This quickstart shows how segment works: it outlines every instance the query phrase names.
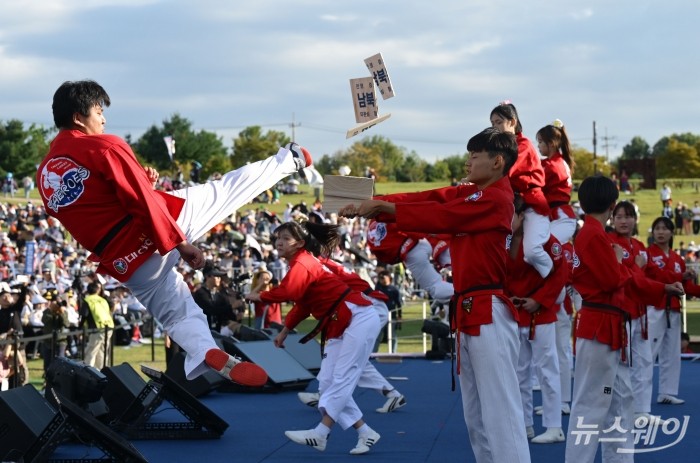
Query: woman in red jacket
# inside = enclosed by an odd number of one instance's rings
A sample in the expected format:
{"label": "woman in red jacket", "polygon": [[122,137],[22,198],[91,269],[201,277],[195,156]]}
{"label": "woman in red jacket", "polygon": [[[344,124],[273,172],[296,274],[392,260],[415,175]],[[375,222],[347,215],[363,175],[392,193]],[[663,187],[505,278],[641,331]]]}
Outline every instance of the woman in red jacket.
{"label": "woman in red jacket", "polygon": [[327,255],[339,244],[338,226],[305,222],[303,226],[295,222],[288,222],[275,229],[275,245],[280,257],[286,258],[290,268],[278,287],[267,291],[249,293],[246,298],[253,301],[274,302],[294,301],[294,305],[287,315],[283,328],[273,342],[282,349],[288,333],[310,315],[319,320],[317,327],[304,339],[310,339],[320,332],[322,349],[324,353],[318,377],[320,396],[318,407],[323,419],[314,429],[284,432],[291,441],[323,451],[332,426],[337,422],[344,430],[352,426],[358,431],[358,443],[349,453],[354,454],[365,454],[380,438],[380,434],[369,427],[362,418],[362,413],[352,397],[363,370],[357,365],[364,365],[369,357],[380,330],[380,318],[372,303],[364,294],[353,290],[336,275],[329,270],[309,251],[320,243],[323,254]]}
{"label": "woman in red jacket", "polygon": [[[658,355],[659,371],[659,386],[657,402],[661,404],[681,405],[685,401],[677,397],[679,385],[681,364],[680,353],[681,325],[680,302],[678,298],[667,298],[663,301],[659,301],[648,309],[649,338],[652,342],[652,359]],[[654,242],[648,247],[649,262],[646,269],[647,277],[666,283],[681,282],[686,293],[692,296],[700,296],[700,287],[693,283],[698,275],[692,270],[687,270],[683,258],[672,249],[674,225],[672,221],[666,217],[658,217],[652,224],[652,233]],[[651,388],[651,381],[647,387]]]}
{"label": "woman in red jacket", "polygon": [[528,207],[525,212],[523,244],[525,251],[525,261],[534,267],[540,274],[545,279],[553,267],[553,262],[543,247],[549,239],[550,234],[549,207],[543,191],[545,183],[545,176],[540,159],[531,141],[522,134],[522,126],[516,108],[510,101],[506,100],[492,110],[490,116],[491,125],[502,132],[515,134],[518,148],[518,157],[508,174],[513,191],[521,195]]}
{"label": "woman in red jacket", "polygon": [[555,236],[560,243],[565,243],[571,240],[576,229],[577,221],[576,215],[571,205],[572,179],[572,173],[574,164],[569,139],[562,121],[558,119],[552,123],[540,129],[536,134],[539,152],[543,157],[542,161],[545,177],[545,184],[542,190],[549,205],[550,233]]}
{"label": "woman in red jacket", "polygon": [[[630,377],[633,395],[635,421],[641,416],[645,416],[647,420],[659,421],[657,417],[650,415],[651,409],[651,386],[653,379],[653,363],[651,343],[648,341],[647,304],[651,302],[640,296],[638,292],[628,288],[625,294],[626,311],[630,314],[631,322],[629,340],[632,361],[630,367]],[[627,201],[621,201],[615,207],[612,214],[612,220],[614,231],[609,231],[609,237],[624,250],[622,264],[637,275],[644,277],[648,258],[646,248],[642,242],[632,237],[634,228],[637,218],[636,211],[633,204]],[[658,282],[650,282],[649,286],[658,284]]]}

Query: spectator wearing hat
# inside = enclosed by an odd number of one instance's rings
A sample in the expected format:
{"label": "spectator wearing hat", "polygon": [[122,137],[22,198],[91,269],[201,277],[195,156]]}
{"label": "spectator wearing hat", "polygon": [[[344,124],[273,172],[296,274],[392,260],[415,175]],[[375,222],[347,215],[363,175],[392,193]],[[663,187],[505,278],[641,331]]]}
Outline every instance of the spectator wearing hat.
{"label": "spectator wearing hat", "polygon": [[37,288],[42,294],[49,291],[57,291],[57,286],[52,267],[49,265],[43,265],[41,272],[41,279],[37,283]]}
{"label": "spectator wearing hat", "polygon": [[85,350],[84,361],[85,363],[98,369],[102,369],[105,365],[109,351],[110,341],[113,333],[114,323],[111,309],[107,300],[101,296],[102,286],[99,282],[93,281],[87,285],[87,294],[84,299],[81,309],[82,322],[87,323],[88,329],[98,329],[99,331],[89,334],[87,345]]}
{"label": "spectator wearing hat", "polygon": [[203,270],[204,281],[200,288],[193,293],[194,300],[203,311],[206,316],[211,329],[221,333],[221,328],[227,326],[230,321],[240,322],[243,317],[243,312],[245,308],[245,304],[243,300],[237,297],[233,289],[222,285],[223,278],[228,274],[218,267],[207,264]]}

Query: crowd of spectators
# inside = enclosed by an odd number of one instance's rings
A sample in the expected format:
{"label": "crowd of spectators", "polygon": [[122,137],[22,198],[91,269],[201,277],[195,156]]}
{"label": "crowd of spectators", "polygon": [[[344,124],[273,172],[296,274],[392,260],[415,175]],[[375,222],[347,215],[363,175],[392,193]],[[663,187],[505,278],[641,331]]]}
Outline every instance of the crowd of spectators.
{"label": "crowd of spectators", "polygon": [[[23,338],[59,331],[63,333],[81,328],[84,322],[91,329],[105,327],[94,323],[85,304],[89,286],[108,302],[114,318],[114,343],[120,345],[147,342],[138,325],[149,316],[146,311],[117,280],[95,273],[96,265],[88,259],[89,252],[78,245],[57,220],[47,215],[42,205],[29,200],[23,204],[0,203],[0,279],[10,289],[15,302],[13,307],[19,314]],[[207,280],[213,273],[220,277],[218,284],[224,289],[223,294],[239,294],[248,290],[254,276],[267,272],[272,282],[280,282],[286,273],[286,264],[279,258],[270,239],[277,226],[286,221],[300,219],[330,222],[340,225],[344,239],[332,257],[357,272],[364,278],[376,283],[378,273],[387,269],[377,263],[366,247],[364,219],[351,220],[324,213],[319,200],[310,206],[302,201],[295,204],[289,202],[281,215],[270,211],[264,202],[257,202],[215,226],[205,237],[196,243],[205,253],[207,264],[203,270],[194,270],[181,261],[179,270],[193,293],[197,294],[200,301],[206,300]],[[47,341],[23,343],[26,359],[43,358],[46,369],[54,356],[83,357],[89,343],[80,336],[59,335],[52,344]],[[394,282],[401,292],[401,297],[411,297],[415,292],[410,277],[400,265],[389,268]],[[243,316],[223,318],[209,317],[212,329],[219,329],[233,321],[242,323],[244,315],[252,325],[253,306],[239,311]],[[0,332],[18,334],[18,329],[0,324]],[[9,383],[19,385],[27,382],[26,369],[21,378]],[[156,324],[156,335],[161,334]]]}

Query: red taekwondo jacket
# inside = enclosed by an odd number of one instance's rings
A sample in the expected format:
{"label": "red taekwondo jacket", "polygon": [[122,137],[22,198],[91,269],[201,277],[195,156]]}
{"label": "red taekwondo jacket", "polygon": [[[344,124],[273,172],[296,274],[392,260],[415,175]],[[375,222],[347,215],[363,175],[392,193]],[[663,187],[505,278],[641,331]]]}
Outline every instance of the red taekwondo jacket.
{"label": "red taekwondo jacket", "polygon": [[87,135],[77,130],[62,130],[51,143],[49,152],[38,168],[37,182],[42,200],[48,214],[58,219],[81,245],[92,252],[90,259],[99,263],[98,272],[108,274],[122,282],[127,281],[136,269],[155,251],[164,256],[186,238],[176,222],[184,203],[183,199],[155,190],[128,144],[120,138],[112,135]]}
{"label": "red taekwondo jacket", "polygon": [[491,297],[495,295],[503,300],[517,321],[517,312],[503,291],[507,270],[507,249],[511,236],[512,217],[514,213],[513,192],[508,178],[504,177],[480,191],[475,184],[462,185],[415,193],[396,194],[381,198],[396,203],[396,215],[380,214],[377,219],[384,222],[395,221],[399,230],[407,232],[451,234],[450,249],[452,260],[453,284],[457,298],[456,329],[469,335],[479,335],[481,325],[492,323],[492,304]]}

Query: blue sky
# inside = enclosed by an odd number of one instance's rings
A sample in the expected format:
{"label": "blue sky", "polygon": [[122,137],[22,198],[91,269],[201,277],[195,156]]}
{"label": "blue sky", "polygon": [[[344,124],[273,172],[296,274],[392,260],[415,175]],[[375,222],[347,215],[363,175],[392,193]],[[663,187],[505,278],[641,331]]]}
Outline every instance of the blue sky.
{"label": "blue sky", "polygon": [[137,0],[25,0],[4,3],[0,17],[0,120],[15,119],[52,126],[50,103],[54,91],[63,81],[91,78],[103,84],[113,101],[106,113],[108,133],[138,137],[149,127],[178,113],[192,122],[194,128],[217,132],[226,145],[246,126],[257,125],[291,134],[292,114],[297,124],[296,139],[318,156],[347,148],[362,136],[345,140],[345,132],[355,124],[348,79],[367,75],[363,58],[382,52],[398,96],[380,103],[380,113],[393,113],[389,120],[369,130],[366,135],[382,135],[429,161],[464,152],[467,139],[488,125],[489,112],[498,102],[508,98],[518,107],[526,136],[533,138],[538,129],[559,117],[577,145],[592,150],[592,121],[598,126],[598,154],[605,156],[606,131],[610,158],[617,157],[626,143],[639,134],[652,146],[662,135],[685,132],[700,133],[700,34],[696,23],[700,15],[700,1],[554,1],[543,0],[367,1],[257,0],[248,2],[204,0],[193,1]]}

